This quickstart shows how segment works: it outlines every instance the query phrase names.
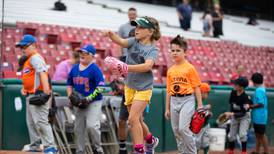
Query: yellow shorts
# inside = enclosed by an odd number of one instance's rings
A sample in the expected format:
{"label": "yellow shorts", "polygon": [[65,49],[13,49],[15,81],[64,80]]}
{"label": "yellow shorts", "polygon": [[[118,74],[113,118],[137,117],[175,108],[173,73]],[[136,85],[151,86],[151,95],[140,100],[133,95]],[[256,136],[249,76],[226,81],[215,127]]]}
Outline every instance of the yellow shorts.
{"label": "yellow shorts", "polygon": [[152,89],[145,90],[141,91],[138,91],[134,89],[130,88],[126,86],[125,86],[124,90],[125,98],[125,104],[126,106],[131,105],[134,100],[145,101],[147,101],[149,104],[152,94]]}

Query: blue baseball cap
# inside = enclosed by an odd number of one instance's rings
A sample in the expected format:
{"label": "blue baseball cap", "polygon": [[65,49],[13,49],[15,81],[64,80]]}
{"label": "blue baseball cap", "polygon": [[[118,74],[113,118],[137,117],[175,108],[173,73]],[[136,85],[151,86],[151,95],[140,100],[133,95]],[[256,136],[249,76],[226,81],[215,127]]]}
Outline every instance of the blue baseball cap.
{"label": "blue baseball cap", "polygon": [[76,51],[80,51],[85,52],[90,54],[95,55],[96,51],[96,48],[91,44],[86,44],[86,45],[78,50]]}
{"label": "blue baseball cap", "polygon": [[20,42],[16,44],[16,47],[23,47],[31,44],[36,43],[36,38],[34,36],[27,34],[25,35],[24,35]]}

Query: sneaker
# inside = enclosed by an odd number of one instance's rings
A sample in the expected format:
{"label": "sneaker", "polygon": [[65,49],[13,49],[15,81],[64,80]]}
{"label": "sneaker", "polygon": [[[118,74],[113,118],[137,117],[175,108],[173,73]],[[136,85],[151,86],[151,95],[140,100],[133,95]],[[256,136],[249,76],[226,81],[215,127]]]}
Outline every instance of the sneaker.
{"label": "sneaker", "polygon": [[141,153],[134,150],[132,154],[147,154],[145,153]]}
{"label": "sneaker", "polygon": [[145,154],[154,154],[154,149],[158,146],[159,142],[159,139],[158,138],[153,136],[153,143],[149,144],[146,144],[145,149]]}
{"label": "sneaker", "polygon": [[94,154],[104,154],[103,149],[102,148],[98,149],[94,149],[96,148],[92,149],[93,153]]}
{"label": "sneaker", "polygon": [[119,154],[127,154],[127,150],[126,147],[124,148],[120,148],[119,150]]}
{"label": "sneaker", "polygon": [[35,142],[31,144],[24,145],[23,149],[22,150],[22,151],[27,152],[42,152],[43,150],[43,144],[42,146],[41,142],[37,141],[38,142]]}
{"label": "sneaker", "polygon": [[44,154],[57,154],[58,151],[57,148],[53,147],[49,147],[44,149]]}

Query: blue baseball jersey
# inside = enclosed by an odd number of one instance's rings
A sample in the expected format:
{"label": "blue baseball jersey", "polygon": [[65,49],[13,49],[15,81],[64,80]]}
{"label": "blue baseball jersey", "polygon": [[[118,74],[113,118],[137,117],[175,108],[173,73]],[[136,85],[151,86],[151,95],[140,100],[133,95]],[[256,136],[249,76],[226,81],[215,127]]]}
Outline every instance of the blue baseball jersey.
{"label": "blue baseball jersey", "polygon": [[267,100],[266,91],[264,87],[259,87],[255,89],[255,92],[253,98],[253,104],[263,104],[263,107],[259,108],[256,108],[252,109],[252,117],[253,123],[258,124],[267,124],[268,112],[268,105]]}
{"label": "blue baseball jersey", "polygon": [[[67,84],[68,86],[72,86],[74,90],[83,95],[83,96],[87,96],[93,93],[96,88],[96,87],[105,85],[104,84],[104,78],[102,72],[98,66],[94,63],[93,63],[83,70],[79,71],[80,64],[77,64],[73,66],[70,72],[67,80]],[[102,98],[102,94],[99,94],[94,100],[101,100]]]}

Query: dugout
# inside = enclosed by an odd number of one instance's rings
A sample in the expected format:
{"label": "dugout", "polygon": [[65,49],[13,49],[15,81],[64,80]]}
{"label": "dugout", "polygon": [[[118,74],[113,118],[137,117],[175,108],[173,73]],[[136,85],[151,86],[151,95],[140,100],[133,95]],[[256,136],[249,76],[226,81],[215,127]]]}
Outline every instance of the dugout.
{"label": "dugout", "polygon": [[[0,81],[0,124],[0,149],[7,150],[18,150],[22,149],[23,145],[29,143],[28,134],[25,118],[25,101],[24,97],[20,95],[21,84],[21,80],[15,79],[4,79]],[[160,141],[159,145],[157,149],[157,152],[174,150],[176,146],[175,140],[173,136],[172,131],[170,124],[170,121],[166,121],[164,118],[165,104],[165,86],[155,86],[153,91],[152,102],[150,106],[150,113],[145,116],[145,120],[148,124],[150,128],[152,133],[159,137]],[[228,100],[230,92],[233,87],[227,86],[212,86],[212,90],[209,96],[209,101],[212,105],[213,112],[212,125],[214,125],[214,121],[216,121],[217,116],[225,111],[229,108]],[[272,122],[274,119],[274,113],[270,111],[274,111],[274,89],[267,88],[268,101],[268,105],[269,115],[267,129],[267,135],[271,146],[274,146],[274,125]],[[58,92],[62,95],[66,95],[66,88],[65,83],[53,83],[53,88],[54,92]],[[15,106],[15,98],[17,97],[21,98],[22,102],[22,111],[16,111]],[[254,91],[254,88],[247,88],[247,94],[252,95]]]}

